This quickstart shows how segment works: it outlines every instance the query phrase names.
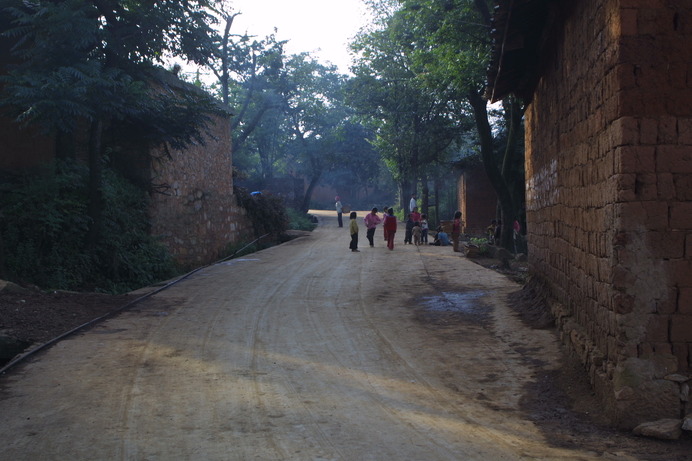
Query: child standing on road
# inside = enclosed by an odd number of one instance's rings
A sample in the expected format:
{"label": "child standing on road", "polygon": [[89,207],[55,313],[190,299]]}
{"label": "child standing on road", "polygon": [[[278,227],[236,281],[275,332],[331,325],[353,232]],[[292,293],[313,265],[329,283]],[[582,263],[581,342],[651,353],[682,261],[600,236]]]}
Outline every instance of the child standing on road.
{"label": "child standing on road", "polygon": [[415,222],[414,225],[413,230],[412,228],[413,241],[416,246],[420,246],[421,242],[422,229],[419,222]]}
{"label": "child standing on road", "polygon": [[364,221],[366,228],[366,236],[369,242],[370,247],[374,247],[374,235],[377,225],[381,223],[381,219],[377,216],[378,208],[373,208],[371,212],[365,216]]}
{"label": "child standing on road", "polygon": [[421,242],[425,244],[429,243],[428,242],[428,235],[429,227],[426,214],[422,214],[420,224],[422,232],[421,233]]}
{"label": "child standing on road", "polygon": [[394,247],[394,239],[397,228],[397,220],[394,214],[393,208],[389,208],[385,217],[383,226],[387,240],[387,247],[392,251]]}
{"label": "child standing on road", "polygon": [[351,241],[349,247],[352,252],[359,252],[358,247],[358,224],[356,219],[357,215],[355,211],[350,213],[350,220],[349,231],[351,235]]}
{"label": "child standing on road", "polygon": [[406,223],[405,233],[404,244],[412,244],[412,232],[415,222],[414,222],[412,214],[409,214]]}

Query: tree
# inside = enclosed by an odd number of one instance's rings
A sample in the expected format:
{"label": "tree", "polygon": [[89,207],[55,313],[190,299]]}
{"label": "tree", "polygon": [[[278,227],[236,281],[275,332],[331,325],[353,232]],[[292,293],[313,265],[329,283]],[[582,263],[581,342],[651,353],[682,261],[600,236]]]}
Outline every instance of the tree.
{"label": "tree", "polygon": [[447,159],[450,149],[458,138],[464,125],[457,116],[461,113],[444,93],[427,85],[421,74],[422,69],[412,58],[412,48],[407,38],[409,33],[405,25],[396,14],[384,23],[383,29],[361,34],[352,46],[361,56],[355,68],[356,77],[350,82],[350,103],[369,116],[376,128],[377,138],[374,142],[398,184],[401,207],[406,210],[410,194],[417,191],[417,184],[423,184],[424,202],[427,206],[427,178],[433,168],[437,167]]}
{"label": "tree", "polygon": [[491,49],[491,0],[453,0],[442,2],[431,0],[403,0],[398,13],[409,26],[415,46],[414,60],[425,67],[428,81],[431,86],[451,89],[449,94],[470,105],[474,117],[484,168],[498,196],[503,224],[502,245],[509,248],[512,234],[512,221],[523,207],[524,195],[523,151],[520,147],[523,134],[521,127],[525,106],[515,98],[503,101],[500,118],[503,123],[494,127],[485,96],[486,73]]}
{"label": "tree", "polygon": [[463,120],[462,113],[473,114],[479,147],[485,170],[498,196],[504,227],[502,245],[508,247],[511,237],[511,222],[523,205],[523,150],[519,147],[522,133],[521,124],[524,109],[520,101],[510,100],[504,102],[500,119],[504,122],[504,130],[498,130],[502,125],[493,126],[493,120],[488,109],[488,102],[484,95],[486,72],[491,49],[491,0],[370,0],[373,6],[389,11],[388,17],[381,17],[382,34],[391,31],[389,35],[398,46],[386,42],[376,43],[375,50],[365,53],[365,59],[369,56],[388,57],[394,62],[404,62],[412,69],[420,82],[459,110],[458,119]]}
{"label": "tree", "polygon": [[170,143],[177,147],[201,138],[201,133],[211,113],[216,111],[213,100],[208,96],[181,86],[172,91],[167,83],[157,78],[155,64],[162,64],[167,56],[180,56],[197,64],[207,62],[212,52],[213,18],[208,12],[214,0],[192,0],[184,2],[166,2],[99,0],[77,0],[34,2],[3,0],[2,15],[12,19],[2,34],[12,40],[14,61],[0,81],[3,85],[0,106],[20,123],[39,125],[48,132],[55,134],[61,148],[60,140],[75,136],[82,124],[87,123],[88,151],[90,174],[89,210],[92,220],[88,241],[94,246],[100,238],[102,221],[102,174],[105,150],[104,131],[118,125],[127,125],[146,131],[146,141],[152,144]]}

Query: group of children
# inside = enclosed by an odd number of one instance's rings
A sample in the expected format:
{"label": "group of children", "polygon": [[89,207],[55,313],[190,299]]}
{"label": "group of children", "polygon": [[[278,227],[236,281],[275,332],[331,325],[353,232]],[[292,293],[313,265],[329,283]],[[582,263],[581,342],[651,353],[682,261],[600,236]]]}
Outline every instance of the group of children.
{"label": "group of children", "polygon": [[418,213],[417,208],[415,208],[408,216],[406,224],[406,232],[404,242],[404,244],[412,244],[419,245],[428,243],[428,233],[429,231],[427,217],[425,214]]}
{"label": "group of children", "polygon": [[[371,247],[374,247],[374,233],[378,224],[383,223],[384,239],[387,243],[387,247],[392,251],[394,246],[394,238],[397,228],[397,218],[395,217],[393,208],[386,209],[381,219],[377,214],[379,210],[375,207],[365,216],[364,221],[367,230],[366,235]],[[409,215],[406,224],[406,230],[404,243],[419,245],[428,243],[428,223],[426,214],[419,214],[415,208]],[[350,212],[350,218],[349,231],[351,238],[349,249],[353,252],[359,252],[358,247],[358,233],[359,229],[357,221],[357,212]]]}

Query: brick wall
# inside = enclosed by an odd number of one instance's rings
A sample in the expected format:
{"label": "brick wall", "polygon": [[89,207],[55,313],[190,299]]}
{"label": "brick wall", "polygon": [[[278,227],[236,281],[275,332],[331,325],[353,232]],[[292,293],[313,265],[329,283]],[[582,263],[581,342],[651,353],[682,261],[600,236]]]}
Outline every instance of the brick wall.
{"label": "brick wall", "polygon": [[624,427],[659,418],[680,416],[680,411],[691,411],[673,374],[689,375],[692,362],[692,53],[688,50],[692,39],[692,8],[686,0],[586,0],[573,5],[552,40],[554,47],[545,59],[541,79],[526,115],[527,219],[529,234],[529,264],[535,283],[549,296],[562,338],[585,365],[597,393],[617,422]]}
{"label": "brick wall", "polygon": [[483,166],[476,166],[463,171],[459,178],[457,187],[459,208],[462,214],[465,225],[463,231],[466,234],[474,236],[485,236],[487,228],[496,215],[497,197],[496,193],[489,180]]}
{"label": "brick wall", "polygon": [[152,167],[152,181],[156,184],[165,184],[169,186],[165,194],[153,194],[150,211],[152,225],[152,234],[161,238],[177,262],[184,267],[195,267],[213,262],[224,255],[229,244],[249,243],[255,238],[250,221],[246,217],[245,210],[239,206],[233,191],[231,143],[229,119],[217,118],[205,145],[190,146],[183,151],[170,150],[171,157],[155,153]]}

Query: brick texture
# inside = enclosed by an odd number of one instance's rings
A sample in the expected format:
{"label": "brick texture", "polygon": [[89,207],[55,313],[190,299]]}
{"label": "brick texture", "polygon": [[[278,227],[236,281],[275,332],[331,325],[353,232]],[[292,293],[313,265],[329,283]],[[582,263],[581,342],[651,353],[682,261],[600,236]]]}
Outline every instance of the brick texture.
{"label": "brick texture", "polygon": [[223,255],[229,244],[249,242],[255,238],[252,228],[243,208],[239,206],[233,192],[230,124],[228,119],[217,118],[205,144],[191,146],[182,151],[170,151],[171,156],[154,155],[158,160],[153,163],[151,171],[153,183],[170,185],[165,194],[153,194],[150,210],[153,235],[160,237],[172,254],[177,263],[184,267],[194,267],[210,263]]}
{"label": "brick texture", "polygon": [[[557,326],[565,330],[563,338],[575,337],[570,331],[578,331],[583,345],[579,353],[605,405],[624,426],[658,417],[677,417],[678,406],[650,408],[645,404],[648,383],[640,385],[642,404],[623,407],[614,396],[625,395],[624,370],[629,374],[635,361],[677,363],[676,373],[690,373],[689,351],[692,347],[690,268],[692,264],[692,74],[689,49],[692,33],[692,11],[684,0],[659,1],[589,0],[578,3],[552,38],[553,47],[542,67],[543,74],[526,114],[527,220],[530,270],[552,304],[554,312],[561,312]],[[564,316],[565,305],[572,315]]]}

